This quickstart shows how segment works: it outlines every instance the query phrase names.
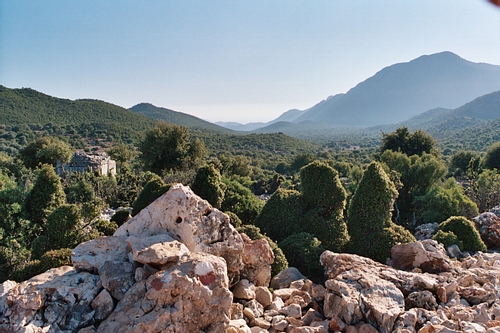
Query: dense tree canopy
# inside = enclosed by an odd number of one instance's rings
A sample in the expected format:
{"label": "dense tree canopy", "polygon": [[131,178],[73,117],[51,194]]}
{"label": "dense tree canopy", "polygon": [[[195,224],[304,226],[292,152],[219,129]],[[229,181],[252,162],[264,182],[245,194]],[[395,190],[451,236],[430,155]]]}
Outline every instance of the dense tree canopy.
{"label": "dense tree canopy", "polygon": [[500,170],[500,142],[497,142],[489,147],[483,161],[483,166],[486,168],[491,169],[495,169]]}
{"label": "dense tree canopy", "polygon": [[47,136],[35,140],[26,146],[26,148],[21,152],[21,156],[25,165],[30,168],[35,168],[44,164],[49,164],[55,167],[58,161],[65,163],[69,162],[73,155],[74,149],[67,143],[55,137]]}
{"label": "dense tree canopy", "polygon": [[399,128],[394,132],[388,134],[386,133],[382,133],[382,140],[381,153],[387,150],[404,153],[409,156],[416,155],[421,155],[425,153],[430,154],[436,154],[437,152],[436,143],[433,137],[427,133],[421,130],[417,130],[411,134],[407,127],[404,126]]}

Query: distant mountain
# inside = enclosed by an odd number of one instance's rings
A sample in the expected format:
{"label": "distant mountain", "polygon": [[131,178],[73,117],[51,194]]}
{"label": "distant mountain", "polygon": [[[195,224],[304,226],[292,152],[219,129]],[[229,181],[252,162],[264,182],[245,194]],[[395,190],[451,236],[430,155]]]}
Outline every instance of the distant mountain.
{"label": "distant mountain", "polygon": [[167,109],[162,107],[158,107],[148,103],[141,103],[134,106],[129,109],[134,112],[151,118],[167,122],[173,124],[192,128],[192,127],[204,129],[208,129],[217,131],[225,133],[230,133],[234,132],[226,128],[203,120],[194,116],[184,113]]}
{"label": "distant mountain", "polygon": [[354,126],[365,127],[385,124],[396,123],[420,114],[424,111],[439,107],[450,109],[456,108],[477,97],[500,89],[500,66],[470,62],[450,52],[443,52],[437,54],[422,56],[407,63],[396,64],[383,69],[365,81],[360,83],[345,94],[332,96],[310,108],[303,114],[292,121],[296,123],[308,120],[319,123],[337,126]]}
{"label": "distant mountain", "polygon": [[266,126],[266,123],[260,122],[243,124],[235,122],[215,122],[215,124],[223,127],[229,129],[236,131],[252,131],[259,128]]}
{"label": "distant mountain", "polygon": [[[273,127],[268,126],[270,125],[282,122],[292,122],[307,111],[303,111],[295,109],[290,110],[285,112],[277,118],[273,120],[266,123],[260,122],[256,122],[244,124],[239,123],[235,122],[216,122],[217,125],[230,129],[237,131],[246,131],[258,133],[271,133],[270,131]],[[262,129],[262,131],[259,130]]]}

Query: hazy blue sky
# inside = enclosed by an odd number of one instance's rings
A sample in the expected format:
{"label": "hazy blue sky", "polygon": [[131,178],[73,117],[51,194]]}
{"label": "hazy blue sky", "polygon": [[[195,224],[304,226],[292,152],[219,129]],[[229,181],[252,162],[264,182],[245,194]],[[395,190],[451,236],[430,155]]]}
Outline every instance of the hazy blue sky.
{"label": "hazy blue sky", "polygon": [[484,0],[386,0],[273,1],[269,0],[183,1],[43,0],[0,0],[0,84],[12,88],[29,87],[53,96],[72,99],[89,98],[104,100],[127,108],[143,101],[184,112],[212,121],[269,121],[290,108],[306,109],[330,95],[345,92],[381,69],[395,63],[409,61],[423,54],[451,51],[470,61],[500,64],[500,10]]}

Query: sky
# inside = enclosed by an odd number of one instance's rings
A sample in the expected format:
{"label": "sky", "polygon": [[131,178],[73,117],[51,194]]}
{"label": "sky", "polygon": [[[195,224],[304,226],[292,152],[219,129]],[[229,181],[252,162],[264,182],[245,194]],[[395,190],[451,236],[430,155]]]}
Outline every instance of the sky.
{"label": "sky", "polygon": [[29,87],[55,97],[73,99],[89,98],[102,100],[127,108],[142,102],[187,113],[209,121],[264,122],[270,121],[289,109],[306,109],[331,95],[345,92],[385,67],[396,63],[407,62],[422,55],[450,51],[470,61],[500,65],[500,9],[483,0],[317,0],[313,1],[275,0],[180,0],[176,1],[162,0],[105,0],[0,0],[0,84],[10,88]]}

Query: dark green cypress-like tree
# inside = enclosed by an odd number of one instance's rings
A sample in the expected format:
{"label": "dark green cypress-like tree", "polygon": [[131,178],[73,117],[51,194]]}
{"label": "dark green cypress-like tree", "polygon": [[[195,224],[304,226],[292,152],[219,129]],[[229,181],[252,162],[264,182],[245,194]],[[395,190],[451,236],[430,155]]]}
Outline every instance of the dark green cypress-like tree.
{"label": "dark green cypress-like tree", "polygon": [[208,165],[198,169],[197,173],[193,182],[191,188],[197,195],[206,200],[214,207],[221,210],[222,203],[224,199],[224,192],[222,178],[220,172],[212,165]]}
{"label": "dark green cypress-like tree", "polygon": [[393,205],[397,195],[396,188],[382,168],[378,163],[372,162],[365,172],[357,190],[351,201],[348,212],[348,228],[350,236],[350,251],[357,254],[368,257],[383,263],[389,257],[390,249],[396,244],[400,242],[408,242],[415,241],[414,237],[405,229],[392,223],[391,220]]}
{"label": "dark green cypress-like tree", "polygon": [[60,179],[56,174],[53,167],[50,165],[43,165],[39,172],[37,179],[33,187],[26,197],[25,204],[25,211],[29,220],[43,228],[47,217],[54,209],[65,203],[66,197],[61,184]]}

